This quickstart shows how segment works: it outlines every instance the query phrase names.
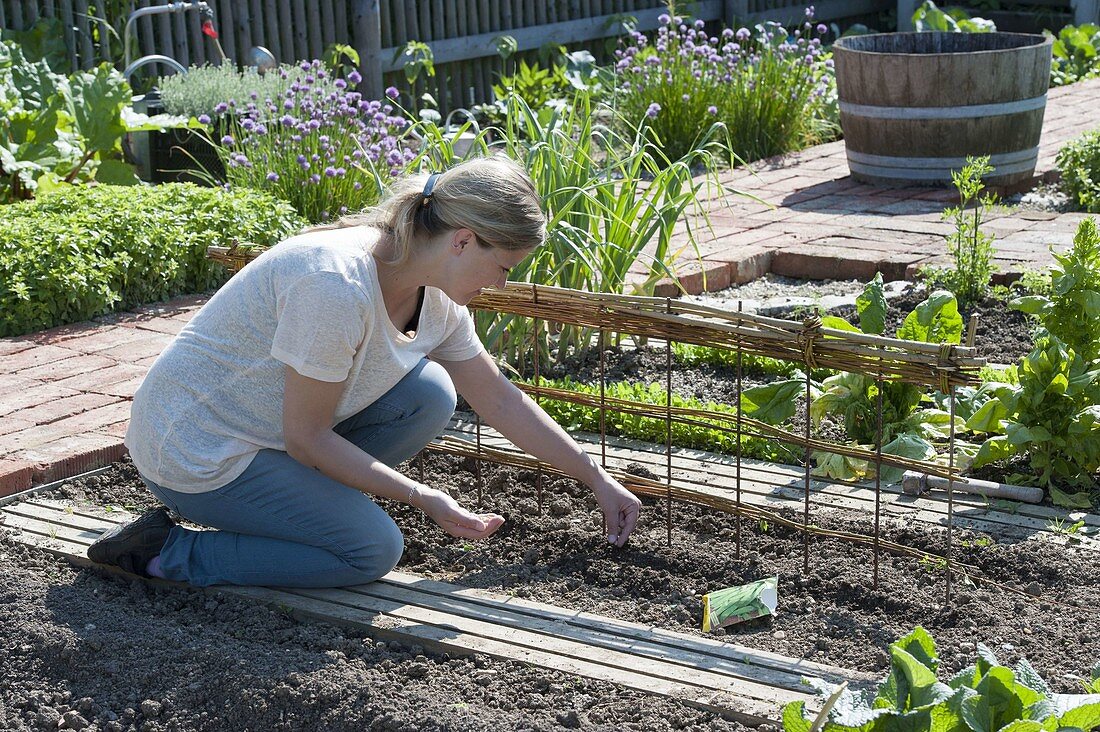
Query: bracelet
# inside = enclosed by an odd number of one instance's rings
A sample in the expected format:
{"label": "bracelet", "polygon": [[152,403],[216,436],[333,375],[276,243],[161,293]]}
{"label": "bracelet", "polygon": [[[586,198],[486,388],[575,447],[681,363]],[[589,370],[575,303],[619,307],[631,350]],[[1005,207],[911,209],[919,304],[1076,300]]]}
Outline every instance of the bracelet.
{"label": "bracelet", "polygon": [[404,502],[409,505],[414,505],[412,504],[414,493],[418,493],[416,483],[410,484],[408,494]]}

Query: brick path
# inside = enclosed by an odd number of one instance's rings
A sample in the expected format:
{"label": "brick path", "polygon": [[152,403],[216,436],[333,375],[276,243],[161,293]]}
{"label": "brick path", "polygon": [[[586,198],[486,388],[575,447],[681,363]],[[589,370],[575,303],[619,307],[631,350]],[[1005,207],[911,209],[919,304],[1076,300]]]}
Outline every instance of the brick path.
{"label": "brick path", "polygon": [[[723,182],[762,199],[763,203],[736,196],[715,197],[707,207],[713,234],[706,235],[700,247],[702,265],[690,247],[685,249],[676,270],[680,281],[690,293],[705,290],[712,291],[754,279],[767,272],[802,278],[869,278],[881,270],[886,280],[912,278],[920,265],[947,261],[944,237],[953,227],[940,219],[943,209],[952,203],[952,190],[925,188],[874,188],[850,179],[842,140],[754,165],[756,173],[741,168],[723,177]],[[1026,269],[1042,269],[1051,263],[1047,245],[1060,249],[1070,244],[1082,214],[1012,213],[1000,212],[990,217],[985,230],[995,236],[995,260],[1002,280]],[[1036,177],[1050,181],[1055,180],[1054,158],[1062,144],[1099,125],[1096,112],[1100,107],[1100,78],[1049,91]],[[677,287],[666,280],[658,295],[676,295]],[[673,249],[687,245],[686,233],[681,233]],[[640,264],[635,266],[635,281],[644,271]],[[701,219],[693,219],[695,228],[706,226]]]}
{"label": "brick path", "polygon": [[[740,168],[723,176],[724,183],[752,193],[766,203],[735,196],[716,197],[708,203],[712,232],[701,246],[702,264],[686,251],[677,267],[678,278],[691,293],[709,292],[754,279],[768,272],[808,278],[870,278],[877,269],[889,280],[912,276],[918,265],[943,260],[943,237],[951,228],[939,219],[950,192],[924,188],[872,188],[850,180],[841,141],[757,164],[755,174]],[[0,342],[0,497],[117,461],[126,452],[122,444],[133,393],[156,356],[205,301],[202,297],[191,297]],[[1068,246],[1081,214],[1000,213],[990,218],[987,230],[996,235],[996,259],[1003,275],[1049,265],[1047,245]],[[1056,151],[1065,142],[1096,125],[1095,109],[1100,109],[1100,79],[1050,91],[1037,176],[1051,179]],[[672,283],[662,283],[660,294],[676,294]]]}

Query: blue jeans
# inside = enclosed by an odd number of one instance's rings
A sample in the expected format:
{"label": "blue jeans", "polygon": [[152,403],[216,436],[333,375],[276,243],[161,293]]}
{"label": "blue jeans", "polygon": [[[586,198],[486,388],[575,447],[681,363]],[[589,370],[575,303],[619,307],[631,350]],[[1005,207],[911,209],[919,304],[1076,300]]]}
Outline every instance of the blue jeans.
{"label": "blue jeans", "polygon": [[[241,476],[219,489],[197,494],[181,493],[144,480],[151,492],[170,509],[188,520],[219,530],[197,531],[177,526],[172,529],[160,554],[160,566],[166,578],[201,586],[225,584],[301,587],[334,587],[368,583],[386,574],[397,565],[403,551],[403,537],[392,519],[364,493],[333,480],[277,450],[261,450]],[[333,430],[379,460],[392,467],[413,456],[444,429],[456,406],[455,390],[445,370],[438,364],[424,359],[402,381],[360,413],[338,424]]]}

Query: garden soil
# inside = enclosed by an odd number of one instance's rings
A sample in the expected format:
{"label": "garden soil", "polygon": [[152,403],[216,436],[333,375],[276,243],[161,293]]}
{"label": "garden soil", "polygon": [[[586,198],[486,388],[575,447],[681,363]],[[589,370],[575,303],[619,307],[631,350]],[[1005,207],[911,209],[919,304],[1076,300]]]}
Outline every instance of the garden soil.
{"label": "garden soil", "polygon": [[[157,587],[93,569],[80,569],[4,538],[0,553],[0,729],[173,730],[469,730],[492,729],[738,730],[739,725],[688,707],[607,684],[481,657],[455,658],[396,643],[377,643],[353,631],[295,619],[255,604],[181,587]],[[698,635],[703,593],[778,574],[778,614],[721,630],[715,635],[748,646],[861,670],[886,672],[888,644],[919,623],[936,637],[946,669],[959,669],[973,657],[977,643],[985,643],[1006,663],[1026,656],[1058,691],[1075,692],[1100,651],[1100,638],[1093,632],[1100,600],[1095,554],[1035,542],[1001,543],[956,530],[955,556],[1003,585],[968,584],[956,575],[954,603],[944,604],[944,572],[934,563],[883,555],[878,589],[872,587],[870,549],[818,538],[809,543],[809,571],[803,571],[801,535],[773,523],[743,522],[738,553],[736,518],[705,508],[676,503],[670,544],[666,543],[666,505],[646,499],[640,525],[625,548],[615,549],[602,540],[599,515],[590,492],[570,479],[547,480],[540,503],[534,474],[528,471],[486,465],[483,469],[482,506],[508,517],[495,537],[473,544],[450,538],[414,508],[387,504],[407,537],[402,571]],[[105,473],[64,484],[48,497],[142,510],[155,505],[129,463],[121,462]],[[425,460],[426,481],[474,507],[478,495],[472,460],[430,454]],[[944,549],[943,531],[883,519],[883,538],[936,552]],[[812,518],[819,525],[870,532],[871,520],[821,512]]]}

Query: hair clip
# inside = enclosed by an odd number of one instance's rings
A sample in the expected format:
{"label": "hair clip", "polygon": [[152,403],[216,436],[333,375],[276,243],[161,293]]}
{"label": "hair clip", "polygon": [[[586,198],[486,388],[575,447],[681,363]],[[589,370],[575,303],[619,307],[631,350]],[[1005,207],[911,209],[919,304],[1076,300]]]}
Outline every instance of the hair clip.
{"label": "hair clip", "polygon": [[423,199],[422,205],[427,206],[431,201],[436,182],[440,175],[439,173],[432,173],[428,178],[422,193]]}

